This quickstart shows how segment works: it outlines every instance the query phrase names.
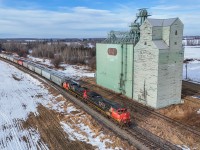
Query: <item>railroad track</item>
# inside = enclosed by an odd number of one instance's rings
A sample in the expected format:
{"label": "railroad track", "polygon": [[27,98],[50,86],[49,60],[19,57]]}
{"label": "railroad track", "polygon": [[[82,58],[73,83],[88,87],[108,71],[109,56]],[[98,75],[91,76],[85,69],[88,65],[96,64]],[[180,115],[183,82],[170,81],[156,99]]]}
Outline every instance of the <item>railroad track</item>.
{"label": "railroad track", "polygon": [[182,87],[182,97],[188,96],[188,95],[192,96],[197,94],[200,95],[200,84],[195,83],[188,81],[183,80],[182,85],[183,89]]}
{"label": "railroad track", "polygon": [[0,60],[2,60],[12,65],[21,70],[46,83],[50,85],[61,93],[64,97],[80,107],[94,118],[101,124],[105,125],[104,126],[112,131],[118,135],[122,138],[126,140],[137,148],[139,149],[143,149],[162,150],[180,150],[182,149],[165,140],[159,137],[140,127],[135,126],[133,125],[129,128],[122,128],[118,126],[110,120],[87,105],[82,101],[78,99],[74,96],[70,94],[65,90],[52,82],[37,74],[25,68],[24,67],[9,61],[5,59],[0,58]]}
{"label": "railroad track", "polygon": [[[186,93],[189,92],[189,95],[192,96],[199,96],[199,100],[200,98],[200,82],[199,84],[184,80],[183,81],[183,91],[181,96],[186,100],[188,100],[198,104],[200,104],[200,99],[199,101],[195,101],[191,99],[190,99],[187,97],[188,95],[184,93],[186,90]],[[191,86],[194,88],[192,89],[189,87],[187,86]]]}
{"label": "railroad track", "polygon": [[[154,116],[164,120],[174,125],[184,129],[192,133],[200,138],[200,131],[199,131],[193,127],[189,126],[178,121],[163,115],[155,111],[153,108],[147,107],[142,104],[132,100],[133,105],[127,107],[131,108],[130,107],[144,116],[154,115]],[[91,87],[97,87],[98,89],[101,88],[101,92],[102,91],[104,92],[106,96],[112,95],[114,94],[113,98],[109,99],[111,100],[115,100],[116,97],[119,101],[116,101],[120,103],[120,101],[123,102],[130,99],[123,97],[119,94],[117,94],[113,92],[108,89],[102,88],[99,86],[93,83]],[[91,85],[87,83],[89,82],[84,81],[80,81],[80,83],[84,86],[89,86]]]}
{"label": "railroad track", "polygon": [[[200,105],[200,100],[198,101],[193,100],[195,99],[184,98],[184,99],[193,103],[198,104]],[[200,99],[200,98],[199,97],[199,99]]]}

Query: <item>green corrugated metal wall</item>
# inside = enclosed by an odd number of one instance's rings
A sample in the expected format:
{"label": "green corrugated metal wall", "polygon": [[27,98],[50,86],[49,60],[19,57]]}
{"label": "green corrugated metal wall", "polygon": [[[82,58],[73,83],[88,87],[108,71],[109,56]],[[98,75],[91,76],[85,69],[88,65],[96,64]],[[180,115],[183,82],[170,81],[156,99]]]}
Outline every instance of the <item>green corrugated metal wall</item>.
{"label": "green corrugated metal wall", "polygon": [[[132,97],[132,88],[133,90],[132,84],[132,80],[133,74],[132,76],[133,68],[133,44],[107,44],[99,43],[96,45],[97,67],[96,78],[97,84],[101,85],[107,88],[117,92],[122,93],[121,92],[129,97]],[[117,55],[109,55],[108,53],[108,49],[111,48],[116,48],[117,50]]]}

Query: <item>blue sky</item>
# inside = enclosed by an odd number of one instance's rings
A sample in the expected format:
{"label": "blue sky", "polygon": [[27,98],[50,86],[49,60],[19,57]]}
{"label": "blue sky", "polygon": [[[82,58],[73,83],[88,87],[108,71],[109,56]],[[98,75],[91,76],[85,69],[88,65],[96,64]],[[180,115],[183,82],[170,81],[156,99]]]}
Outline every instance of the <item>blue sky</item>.
{"label": "blue sky", "polygon": [[118,0],[49,0],[36,0],[32,1],[22,0],[0,0],[0,38],[21,38],[25,37],[44,38],[73,38],[106,37],[108,32],[111,30],[124,31],[129,30],[129,25],[135,18],[138,8],[147,8],[151,15],[151,18],[172,18],[179,17],[184,24],[184,35],[200,35],[200,0],[193,1],[189,0]]}

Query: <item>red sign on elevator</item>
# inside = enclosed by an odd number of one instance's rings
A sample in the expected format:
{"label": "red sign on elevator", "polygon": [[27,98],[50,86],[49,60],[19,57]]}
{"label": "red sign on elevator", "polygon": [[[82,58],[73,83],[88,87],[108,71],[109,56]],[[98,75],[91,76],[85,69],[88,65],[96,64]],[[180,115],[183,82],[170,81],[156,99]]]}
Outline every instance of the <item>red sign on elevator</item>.
{"label": "red sign on elevator", "polygon": [[116,56],[117,54],[117,49],[115,48],[108,48],[108,54],[111,55]]}

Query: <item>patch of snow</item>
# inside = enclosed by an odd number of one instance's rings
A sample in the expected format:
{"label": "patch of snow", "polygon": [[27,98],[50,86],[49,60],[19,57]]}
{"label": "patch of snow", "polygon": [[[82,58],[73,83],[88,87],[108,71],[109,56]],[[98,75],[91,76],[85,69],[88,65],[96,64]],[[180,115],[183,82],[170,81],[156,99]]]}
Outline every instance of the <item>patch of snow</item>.
{"label": "patch of snow", "polygon": [[58,111],[56,112],[64,113],[66,111],[63,109],[64,101],[59,101],[61,102],[56,103],[55,102],[51,108],[52,109]]}
{"label": "patch of snow", "polygon": [[65,42],[63,43],[69,46],[78,45],[80,46],[82,44],[79,42]]}
{"label": "patch of snow", "polygon": [[200,96],[192,96],[192,98],[200,99]]}
{"label": "patch of snow", "polygon": [[[200,61],[191,61],[193,62],[189,62],[187,65],[187,77],[188,79],[193,81],[196,82],[200,82]],[[183,64],[183,79],[186,79],[186,64]]]}
{"label": "patch of snow", "polygon": [[200,46],[185,46],[184,49],[185,47],[184,52],[184,59],[200,59]]}
{"label": "patch of snow", "polygon": [[62,72],[66,74],[66,76],[67,76],[74,79],[78,79],[82,77],[93,77],[96,75],[94,74],[96,73],[87,71],[88,68],[86,67],[73,65],[63,64],[64,65],[60,65],[66,69],[64,70],[59,70],[59,72]]}
{"label": "patch of snow", "polygon": [[[64,130],[66,131],[69,136],[70,139],[75,141],[76,140],[82,141],[88,143],[92,144],[93,146],[97,146],[99,150],[104,149],[108,149],[108,150],[110,149],[106,147],[106,141],[107,143],[111,143],[113,142],[108,139],[102,141],[101,138],[103,138],[103,133],[102,133],[96,137],[94,138],[93,136],[95,135],[89,127],[84,125],[85,124],[79,123],[81,124],[77,124],[77,128],[78,127],[82,130],[80,131],[85,133],[83,134],[82,134],[76,131],[70,127],[71,126],[63,122],[61,122],[61,126],[62,125]],[[115,149],[121,149],[117,147],[116,147]]]}
{"label": "patch of snow", "polygon": [[[189,80],[193,82],[200,83],[200,60],[199,62],[200,58],[200,46],[185,46],[184,60],[185,59],[194,59],[194,61],[192,61],[188,62],[187,67],[187,80]],[[184,62],[183,67],[183,79],[186,80],[186,65]]]}
{"label": "patch of snow", "polygon": [[94,48],[95,46],[91,43],[87,43],[87,46],[90,48]]}
{"label": "patch of snow", "polygon": [[68,114],[74,111],[78,111],[74,106],[70,106],[68,107],[67,108],[67,112]]}
{"label": "patch of snow", "polygon": [[[78,79],[82,77],[95,77],[95,73],[93,72],[86,71],[88,70],[88,67],[82,66],[73,65],[65,64],[64,64],[59,65],[65,69],[63,70],[58,70],[58,71],[63,73],[68,77],[74,79]],[[28,58],[35,62],[36,62],[49,66],[54,66],[50,63],[52,62],[48,59],[44,59],[44,60],[40,58],[36,58],[31,56],[28,56]]]}
{"label": "patch of snow", "polygon": [[197,112],[197,114],[200,114],[200,108]]}
{"label": "patch of snow", "polygon": [[51,60],[47,59],[45,59],[33,57],[29,55],[27,57],[32,61],[43,64],[49,66],[54,66],[51,64]]}
{"label": "patch of snow", "polygon": [[190,148],[189,148],[185,145],[176,145],[179,147],[183,150],[190,150]]}

